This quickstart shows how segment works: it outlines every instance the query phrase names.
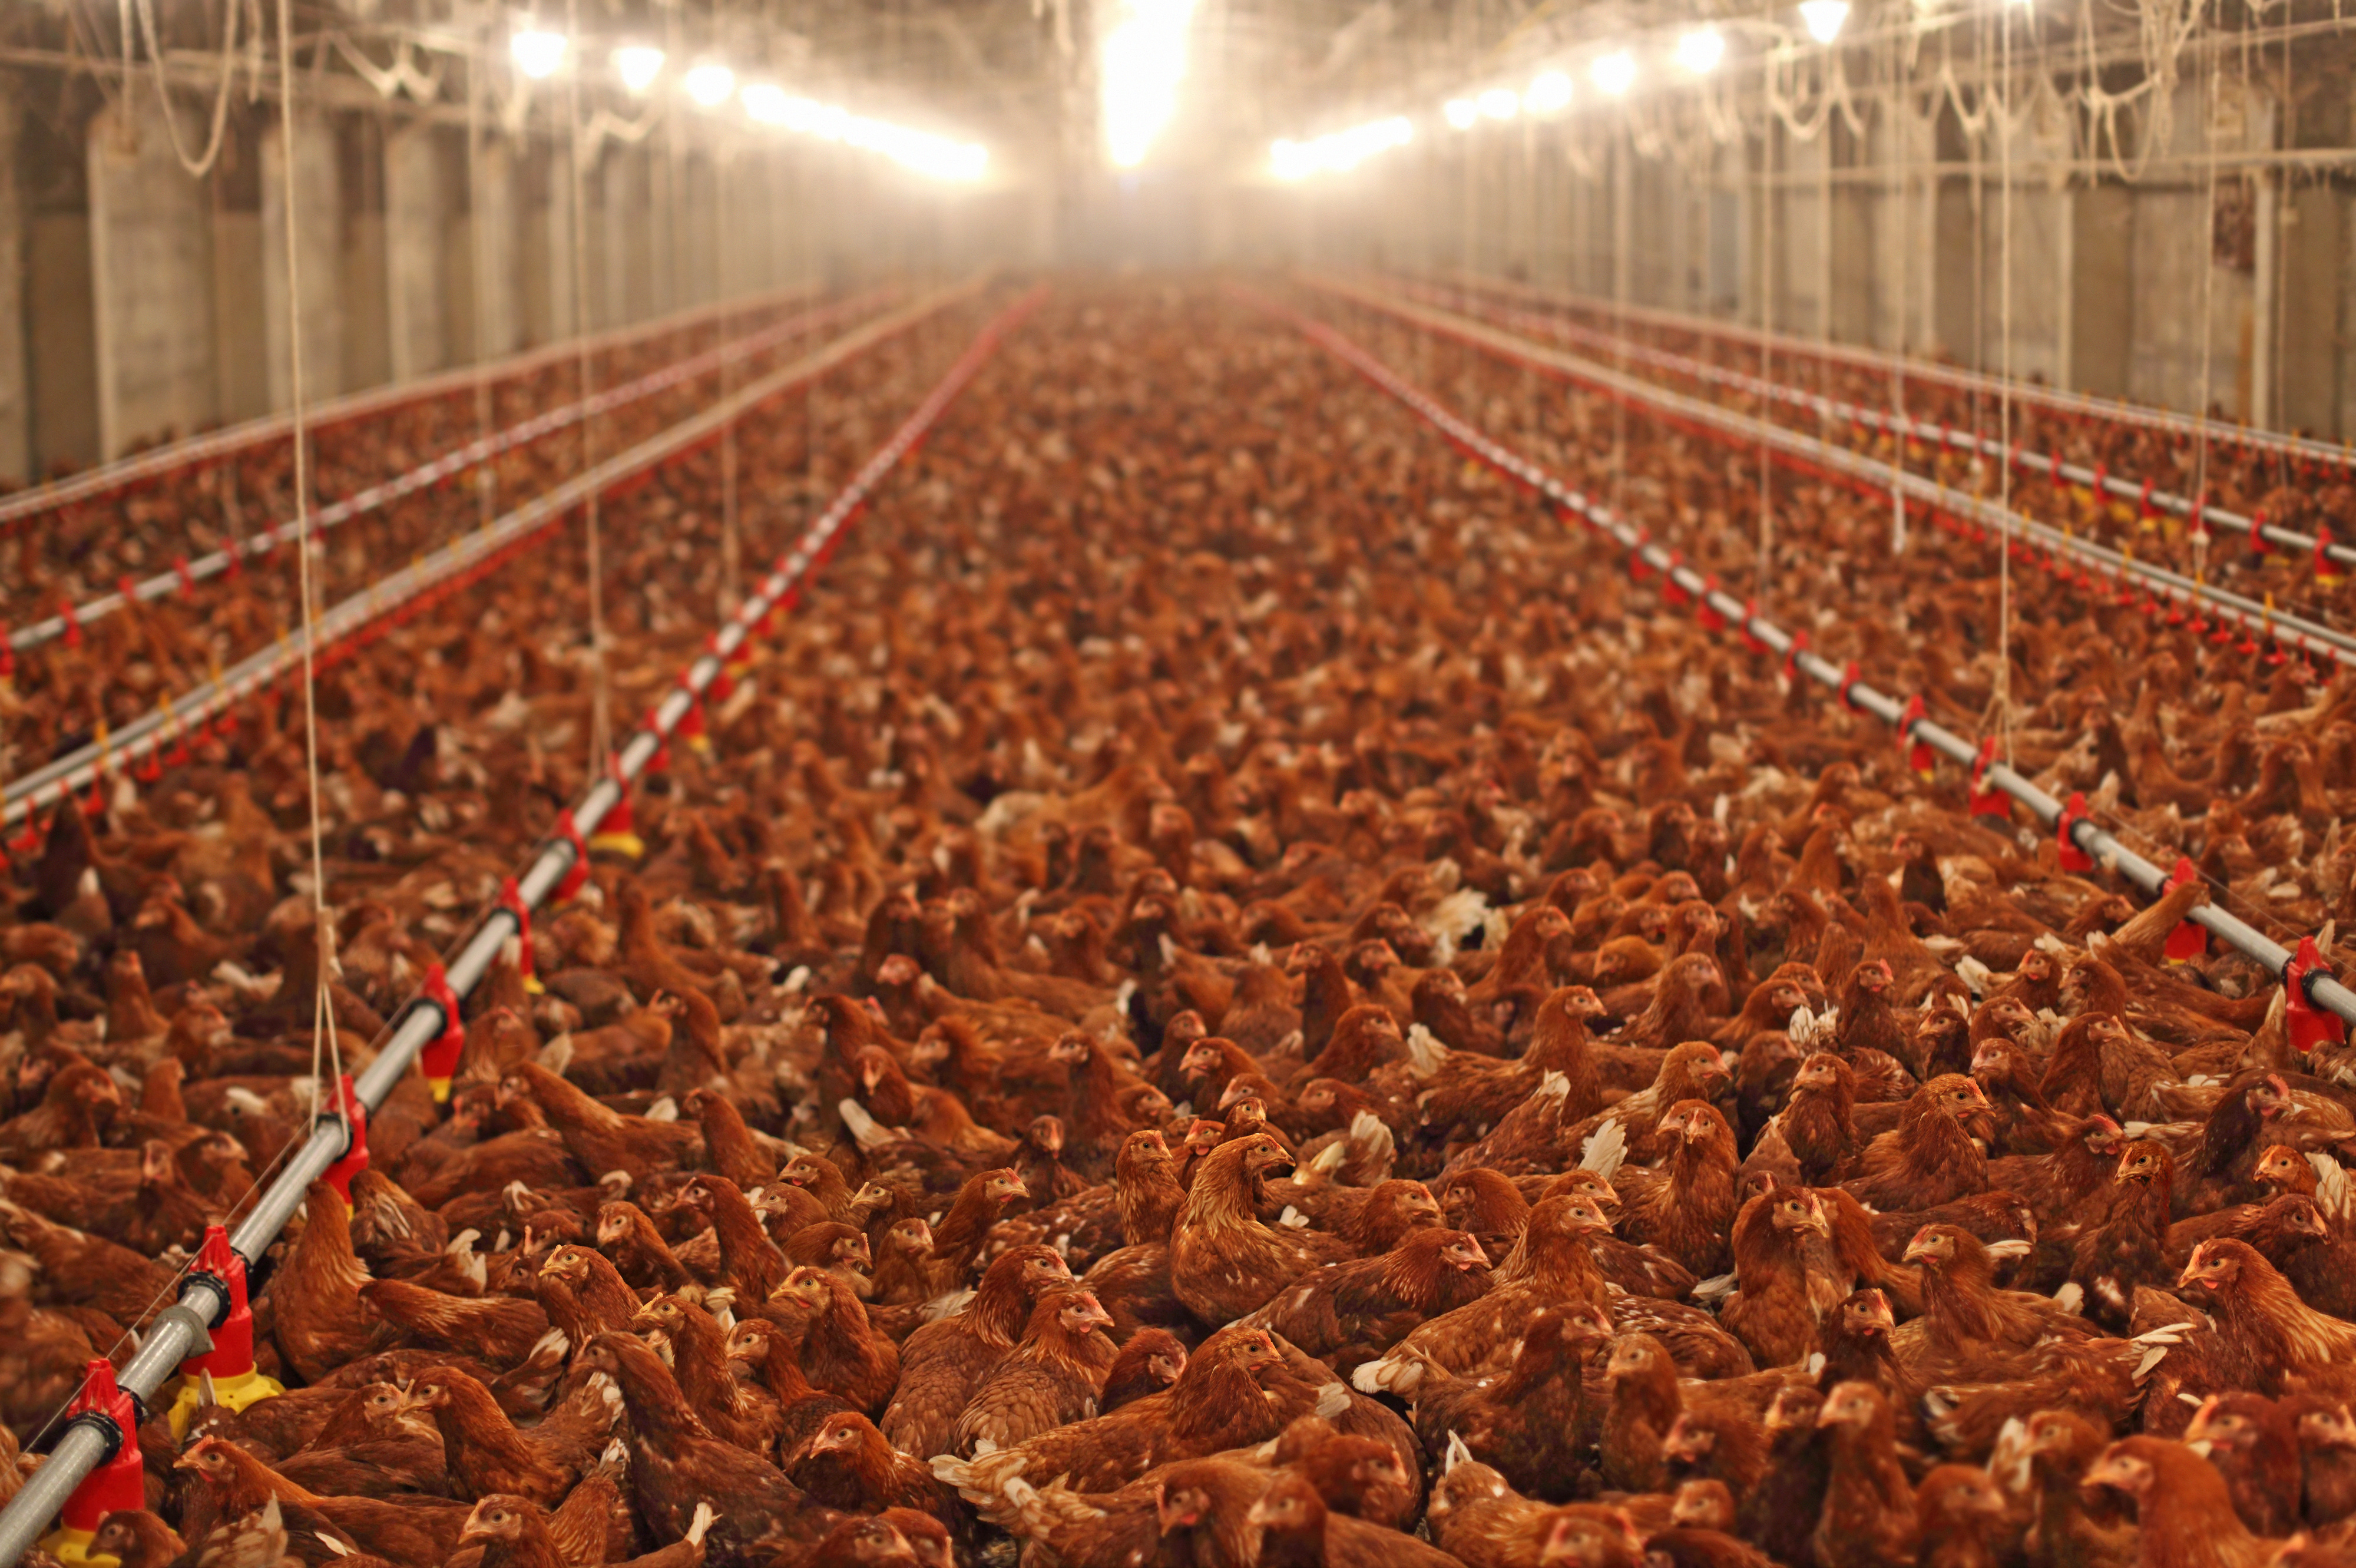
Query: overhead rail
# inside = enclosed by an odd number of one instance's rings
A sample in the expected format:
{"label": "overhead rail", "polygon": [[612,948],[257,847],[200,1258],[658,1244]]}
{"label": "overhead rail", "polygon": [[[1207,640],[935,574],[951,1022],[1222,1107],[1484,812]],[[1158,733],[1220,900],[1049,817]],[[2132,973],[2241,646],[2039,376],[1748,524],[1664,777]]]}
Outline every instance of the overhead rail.
{"label": "overhead rail", "polygon": [[[1920,698],[1902,700],[1860,680],[1855,665],[1835,663],[1695,569],[1622,515],[1486,436],[1335,328],[1250,289],[1237,287],[1238,296],[1289,323],[1440,431],[1457,448],[1545,498],[1557,510],[1613,541],[1627,552],[1633,569],[1659,572],[1710,624],[1729,628],[1825,688],[1853,710],[1869,713],[1896,729],[1901,745],[1922,746],[1971,771],[1975,792],[1998,791],[2057,830],[2057,843],[2118,875],[2155,899],[2166,891],[2173,874],[2139,855],[2084,814],[2083,800],[2060,801],[1993,754],[1992,749],[1925,717]],[[2259,964],[2290,989],[2294,1006],[2321,1007],[2345,1026],[2356,1022],[2356,993],[2320,967],[2309,938],[2294,952],[2221,908],[2203,904],[2186,918]]]}
{"label": "overhead rail", "polygon": [[[766,353],[784,341],[873,308],[900,291],[885,285],[794,317],[600,392],[552,408],[316,510],[310,515],[315,535],[397,502],[485,462],[591,417],[605,414],[728,365]],[[233,572],[258,555],[266,557],[295,538],[298,524],[290,520],[8,632],[5,644],[19,652],[78,633],[82,627],[137,603],[154,602],[192,591],[196,584]]]}
{"label": "overhead rail", "polygon": [[2224,446],[2236,445],[2310,464],[2329,463],[2346,470],[2356,466],[2356,454],[2348,446],[2209,418],[2085,392],[2073,392],[1921,359],[1767,331],[1742,324],[1655,307],[1639,306],[1569,291],[1558,291],[1459,272],[1434,275],[1453,280],[1452,285],[1725,340],[1789,357],[1831,360],[1885,375],[1903,375],[1909,381],[1931,383],[1989,398],[2004,397],[2081,419],[2136,425]]}
{"label": "overhead rail", "polygon": [[[2009,464],[2017,469],[2136,503],[2139,508],[2185,518],[2201,530],[2217,524],[2227,533],[2302,553],[2315,560],[2356,564],[2356,543],[2339,543],[2327,532],[2312,535],[2173,492],[2126,477],[2016,446],[2008,450],[2000,440],[1939,422],[1907,417],[1803,390],[1537,313],[1491,306],[1481,313],[1495,324],[1522,330],[1540,329],[1559,340],[1583,343],[1686,377],[1805,409],[1823,421],[1837,421]],[[1465,294],[1422,284],[1395,284],[1401,293],[1430,302]]]}
{"label": "overhead rail", "polygon": [[1712,437],[1748,448],[1767,447],[1787,464],[1830,477],[1878,494],[1911,499],[1928,512],[1945,514],[1991,530],[2010,548],[2028,541],[2086,571],[2099,572],[2177,609],[2186,609],[2239,630],[2246,639],[2265,639],[2280,647],[2356,669],[2356,637],[2136,557],[2130,553],[2083,538],[1850,449],[1617,372],[1602,365],[1513,336],[1468,317],[1423,306],[1344,280],[1304,273],[1308,286],[1390,315],[1516,362],[1589,385]]}
{"label": "overhead rail", "polygon": [[[713,437],[753,407],[841,363],[983,288],[987,279],[979,277],[930,294],[859,328],[522,505],[489,524],[444,544],[321,611],[311,634],[320,653],[365,632],[383,617],[431,592],[454,587],[483,573],[586,500]],[[210,677],[202,686],[1,787],[0,823],[15,825],[42,807],[90,788],[125,764],[154,763],[251,694],[300,668],[304,649],[292,634]]]}
{"label": "overhead rail", "polygon": [[[1043,291],[1034,289],[992,319],[916,410],[760,583],[616,757],[611,774],[589,789],[562,819],[580,834],[593,833],[738,651],[824,560],[885,474],[913,449],[1012,328],[1037,305]],[[316,1117],[313,1131],[230,1237],[230,1245],[249,1268],[258,1263],[315,1181],[364,1141],[365,1114],[379,1108],[422,1053],[457,1023],[457,1006],[488,971],[507,941],[520,933],[525,912],[538,908],[584,867],[584,852],[568,832],[544,843],[518,883],[518,904],[495,907],[445,972],[447,989],[412,995],[373,1061],[346,1090],[361,1109],[362,1137],[355,1139],[333,1112]],[[0,1565],[15,1565],[87,1477],[118,1452],[125,1436],[113,1415],[98,1409],[75,1416],[48,1456],[0,1513]],[[142,1421],[185,1359],[211,1349],[211,1331],[230,1310],[229,1288],[211,1275],[187,1275],[177,1304],[158,1314],[136,1352],[114,1379]],[[734,417],[791,383],[798,366],[741,393],[719,412]],[[934,295],[899,313],[902,324],[979,291],[979,281]]]}
{"label": "overhead rail", "polygon": [[[698,306],[648,321],[592,335],[585,340],[569,338],[490,362],[354,392],[310,407],[305,424],[315,438],[319,430],[417,403],[472,391],[487,378],[496,383],[552,367],[572,365],[584,352],[596,354],[725,318],[788,306],[822,293],[822,285],[803,283],[723,303]],[[278,413],[261,416],[128,456],[78,473],[0,498],[0,531],[40,513],[119,491],[183,468],[206,465],[251,448],[290,437],[292,414]]]}

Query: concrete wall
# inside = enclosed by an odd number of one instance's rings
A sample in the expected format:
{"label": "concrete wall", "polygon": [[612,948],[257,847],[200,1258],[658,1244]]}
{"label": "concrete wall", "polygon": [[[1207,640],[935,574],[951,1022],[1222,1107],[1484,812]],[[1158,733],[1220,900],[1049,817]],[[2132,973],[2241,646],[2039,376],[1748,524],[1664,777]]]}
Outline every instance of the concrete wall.
{"label": "concrete wall", "polygon": [[419,124],[400,129],[385,139],[383,159],[388,361],[391,380],[410,381],[441,369],[450,358],[449,236],[454,193],[445,188],[441,131]]}
{"label": "concrete wall", "polygon": [[[1235,249],[1338,264],[1472,271],[1609,299],[1629,300],[1850,343],[1951,356],[1965,364],[2186,411],[2209,403],[2234,416],[2335,437],[2356,438],[2356,197],[2335,163],[2277,172],[2213,163],[2212,154],[2344,148],[2356,142],[2356,112],[2345,94],[2308,88],[2286,126],[2263,72],[2246,86],[2230,70],[2220,83],[2188,79],[2169,101],[2168,140],[2135,183],[2078,168],[2063,124],[2027,118],[2008,155],[1992,123],[1975,139],[1948,106],[1866,104],[1862,137],[1837,117],[1812,141],[1777,126],[1769,152],[1755,138],[1716,145],[1697,123],[1677,131],[1655,111],[1640,137],[1604,113],[1432,132],[1354,172],[1251,194],[1252,231]],[[2153,124],[2154,103],[2122,112],[2126,146]],[[2212,227],[2245,235],[2237,244],[2212,243]]]}
{"label": "concrete wall", "polygon": [[334,128],[323,116],[305,114],[296,120],[294,197],[296,245],[291,281],[287,240],[286,165],[282,127],[274,121],[262,132],[259,227],[263,299],[261,323],[265,342],[270,407],[275,411],[292,408],[294,398],[290,300],[298,283],[305,400],[327,398],[344,390],[346,315],[342,308],[341,183]]}
{"label": "concrete wall", "polygon": [[217,418],[219,400],[214,328],[210,205],[205,188],[180,166],[153,98],[136,96],[95,114],[89,126],[90,266],[94,309],[100,446],[108,456],[169,435],[191,434]]}
{"label": "concrete wall", "polygon": [[[470,158],[464,127],[404,122],[394,113],[306,111],[294,128],[295,266],[287,264],[286,164],[276,106],[233,100],[225,145],[208,175],[190,177],[173,154],[152,90],[91,116],[54,121],[0,71],[0,483],[86,467],[135,446],[286,408],[292,402],[290,306],[299,279],[305,392],[316,401],[563,339],[575,330],[573,179],[562,143],[487,128]],[[593,328],[632,325],[698,304],[818,276],[850,285],[905,266],[964,268],[990,259],[1044,262],[1043,208],[1025,192],[934,193],[850,149],[757,141],[729,149],[673,144],[659,135],[637,147],[611,143],[586,178],[587,302]],[[183,134],[202,136],[192,100],[180,110]]]}
{"label": "concrete wall", "polygon": [[0,488],[23,485],[33,473],[29,371],[24,329],[26,272],[30,245],[30,208],[17,177],[22,105],[14,78],[0,73]]}

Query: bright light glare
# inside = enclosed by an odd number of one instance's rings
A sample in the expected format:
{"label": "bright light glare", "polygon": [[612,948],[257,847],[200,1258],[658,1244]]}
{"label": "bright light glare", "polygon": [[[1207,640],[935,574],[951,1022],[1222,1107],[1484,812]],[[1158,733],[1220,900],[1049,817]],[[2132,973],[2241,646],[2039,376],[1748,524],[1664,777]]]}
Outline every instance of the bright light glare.
{"label": "bright light glare", "polygon": [[1804,0],[1799,8],[1803,22],[1811,38],[1820,44],[1830,45],[1839,37],[1850,11],[1849,0]]}
{"label": "bright light glare", "polygon": [[1493,88],[1483,92],[1477,102],[1480,112],[1485,117],[1501,121],[1513,118],[1519,111],[1519,96],[1509,89]]}
{"label": "bright light glare", "polygon": [[1123,17],[1105,37],[1101,48],[1101,109],[1108,155],[1116,167],[1138,166],[1175,113],[1177,90],[1186,72],[1186,47],[1194,0],[1121,0]]}
{"label": "bright light glare", "polygon": [[1271,145],[1271,166],[1278,178],[1289,181],[1302,180],[1319,172],[1345,172],[1376,153],[1408,143],[1412,137],[1412,125],[1404,116],[1396,116],[1302,142],[1280,139]]}
{"label": "bright light glare", "polygon": [[707,62],[691,68],[685,76],[685,87],[691,100],[701,107],[708,110],[717,107],[727,100],[734,91],[734,72],[726,66]]}
{"label": "bright light glare", "polygon": [[772,83],[748,83],[739,95],[747,115],[761,124],[775,126],[878,153],[916,172],[948,181],[973,181],[981,178],[988,164],[988,150],[979,145],[959,143],[944,136],[850,113],[843,108],[789,94]]}
{"label": "bright light glare", "polygon": [[1549,70],[1534,78],[1523,98],[1523,106],[1529,113],[1541,115],[1555,113],[1569,106],[1573,98],[1573,85],[1569,76],[1561,71]]}
{"label": "bright light glare", "polygon": [[635,96],[646,93],[660,72],[665,62],[665,52],[659,48],[643,46],[626,46],[614,51],[612,62],[626,91]]}
{"label": "bright light glare", "polygon": [[748,116],[759,124],[775,125],[786,124],[787,97],[781,89],[771,83],[757,82],[745,85],[740,92],[741,102]]}
{"label": "bright light glare", "polygon": [[1598,58],[1590,68],[1590,76],[1598,89],[1609,96],[1616,97],[1624,95],[1633,85],[1637,70],[1633,56],[1623,49]]}
{"label": "bright light glare", "polygon": [[1716,27],[1706,27],[1685,32],[1678,39],[1676,54],[1678,63],[1687,70],[1697,75],[1708,74],[1718,67],[1724,56],[1726,46],[1724,36]]}
{"label": "bright light glare", "polygon": [[1479,116],[1479,106],[1474,101],[1468,99],[1456,99],[1447,102],[1443,111],[1445,120],[1450,126],[1460,131],[1469,129]]}
{"label": "bright light glare", "polygon": [[515,33],[510,39],[511,59],[527,78],[540,80],[552,76],[561,67],[568,43],[562,35],[540,29],[526,29]]}

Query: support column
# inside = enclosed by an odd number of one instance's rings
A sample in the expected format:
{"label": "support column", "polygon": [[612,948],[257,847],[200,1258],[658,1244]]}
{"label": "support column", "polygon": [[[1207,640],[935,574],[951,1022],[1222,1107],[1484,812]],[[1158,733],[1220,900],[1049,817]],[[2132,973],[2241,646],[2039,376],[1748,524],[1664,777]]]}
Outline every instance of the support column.
{"label": "support column", "polygon": [[395,382],[412,380],[444,368],[449,332],[449,290],[444,268],[450,195],[444,187],[442,152],[434,127],[418,124],[395,132],[386,140],[384,156],[388,339],[391,376]]}
{"label": "support column", "polygon": [[[152,95],[133,93],[92,117],[87,141],[91,208],[91,263],[95,316],[101,446],[106,456],[117,456],[137,444],[193,432],[216,417],[218,387],[212,315],[210,202],[207,188],[180,166]],[[125,122],[123,104],[135,105]]]}
{"label": "support column", "polygon": [[519,227],[520,183],[517,177],[514,148],[504,140],[486,140],[473,177],[476,183],[467,226],[467,265],[471,286],[479,293],[466,324],[470,331],[478,319],[484,341],[474,346],[473,360],[495,359],[514,353],[524,345],[525,313],[519,285]]}
{"label": "support column", "polygon": [[605,285],[604,318],[606,325],[618,327],[642,320],[653,314],[654,231],[660,221],[652,203],[647,156],[642,149],[616,144],[606,152],[602,171]]}
{"label": "support column", "polygon": [[29,243],[29,209],[16,177],[22,100],[16,77],[0,74],[0,487],[21,485],[32,478],[28,364],[24,331],[24,283]]}
{"label": "support column", "polygon": [[[340,307],[342,203],[333,125],[322,116],[298,115],[295,131],[295,227],[305,400],[329,398],[344,389],[344,320]],[[262,321],[268,355],[270,406],[282,411],[292,408],[285,159],[283,127],[274,118],[262,136]]]}

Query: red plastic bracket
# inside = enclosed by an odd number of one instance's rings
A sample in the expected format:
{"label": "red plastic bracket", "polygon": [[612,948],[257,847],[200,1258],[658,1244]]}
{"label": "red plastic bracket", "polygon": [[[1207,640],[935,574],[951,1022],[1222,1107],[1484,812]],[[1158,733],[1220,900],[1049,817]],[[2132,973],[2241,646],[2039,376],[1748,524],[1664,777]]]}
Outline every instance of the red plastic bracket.
{"label": "red plastic bracket", "polygon": [[1702,591],[1697,599],[1697,619],[1704,629],[1715,632],[1723,629],[1726,624],[1724,616],[1715,607],[1711,599],[1719,587],[1719,579],[1715,574],[1705,576]]}
{"label": "red plastic bracket", "polygon": [[1682,551],[1672,550],[1663,573],[1662,596],[1665,604],[1677,607],[1687,602],[1688,595],[1677,580],[1676,572],[1683,564],[1684,556]]}
{"label": "red plastic bracket", "polygon": [[589,862],[585,842],[572,810],[568,807],[560,812],[555,827],[555,835],[566,841],[573,850],[573,861],[554,892],[557,902],[568,902],[577,896],[588,875]]}
{"label": "red plastic bracket", "polygon": [[77,608],[70,601],[60,599],[60,613],[64,622],[63,639],[69,648],[80,648],[83,640],[83,630]]}
{"label": "red plastic bracket", "polygon": [[1799,655],[1810,648],[1810,635],[1804,628],[1793,632],[1790,644],[1786,650],[1783,669],[1783,677],[1788,681],[1796,682],[1798,676],[1796,661]]}
{"label": "red plastic bracket", "polygon": [[2334,540],[2328,524],[2318,523],[2313,555],[2313,574],[2320,584],[2336,586],[2345,575],[2340,563],[2331,556],[2330,552]]}
{"label": "red plastic bracket", "polygon": [[1900,745],[1906,754],[1909,767],[1919,775],[1927,777],[1934,771],[1935,755],[1929,743],[1914,738],[1913,733],[1916,724],[1928,720],[1924,698],[1919,693],[1912,697],[1901,715],[1898,729]]}
{"label": "red plastic bracket", "polygon": [[445,1099],[465,1044],[466,1035],[458,1000],[449,983],[444,966],[437,961],[428,966],[419,991],[423,999],[440,1009],[444,1021],[442,1033],[420,1050],[419,1065],[438,1100]]}
{"label": "red plastic bracket", "polygon": [[2264,531],[2266,523],[2266,515],[2264,508],[2253,511],[2250,521],[2249,545],[2253,553],[2264,555],[2271,553],[2271,542],[2265,538]]}
{"label": "red plastic bracket", "polygon": [[1742,613],[1741,632],[1746,647],[1754,654],[1767,651],[1767,645],[1756,636],[1751,626],[1758,617],[1757,599],[1751,598],[1745,601]]}
{"label": "red plastic bracket", "polygon": [[351,1075],[346,1073],[338,1079],[337,1100],[350,1126],[350,1146],[344,1155],[327,1168],[321,1178],[334,1187],[348,1208],[351,1203],[349,1187],[351,1180],[369,1166],[369,1161],[366,1109],[357,1097]]}
{"label": "red plastic bracket", "polygon": [[522,899],[517,879],[510,875],[502,878],[497,907],[509,914],[516,923],[519,946],[519,967],[528,985],[531,983],[536,973],[535,956],[530,910]]}
{"label": "red plastic bracket", "polygon": [[2286,1026],[2291,1044],[2304,1053],[2324,1045],[2346,1043],[2346,1025],[2338,1015],[2315,1005],[2308,993],[2308,983],[2317,976],[2329,977],[2331,972],[2322,958],[2314,936],[2302,937],[2292,959],[2285,967],[2284,980],[2287,994]]}
{"label": "red plastic bracket", "polygon": [[254,1370],[253,1327],[248,1295],[246,1262],[230,1246],[226,1227],[219,1225],[207,1226],[198,1254],[189,1273],[217,1280],[228,1295],[229,1308],[221,1323],[211,1329],[212,1350],[183,1360],[179,1370],[189,1378],[209,1371],[218,1380]]}
{"label": "red plastic bracket", "polygon": [[138,1440],[138,1413],[131,1395],[119,1388],[112,1363],[102,1357],[88,1361],[83,1386],[68,1407],[66,1427],[87,1423],[105,1434],[111,1427],[113,1444],[112,1454],[83,1479],[60,1510],[60,1521],[66,1530],[93,1537],[107,1513],[145,1508],[144,1461]]}
{"label": "red plastic bracket", "polygon": [[2072,872],[2086,872],[2094,869],[2094,857],[2078,845],[2073,836],[2076,824],[2091,820],[2083,791],[2072,791],[2065,803],[2056,825],[2058,863],[2062,870]]}
{"label": "red plastic bracket", "polygon": [[1843,705],[1852,711],[1858,711],[1858,706],[1852,695],[1852,690],[1861,680],[1858,661],[1849,660],[1845,664],[1837,689],[1838,697]]}
{"label": "red plastic bracket", "polygon": [[[2187,919],[2179,922],[2170,932],[2167,940],[2164,954],[2165,961],[2185,962],[2206,955],[2208,938],[2207,929]],[[2200,878],[2200,874],[2189,858],[2180,857],[2163,887],[2164,893]]]}
{"label": "red plastic bracket", "polygon": [[2010,819],[2010,800],[2003,792],[1988,788],[1986,783],[1987,774],[1997,760],[1997,738],[1989,736],[1981,745],[1971,769],[1968,811],[1972,818],[1995,817]]}

